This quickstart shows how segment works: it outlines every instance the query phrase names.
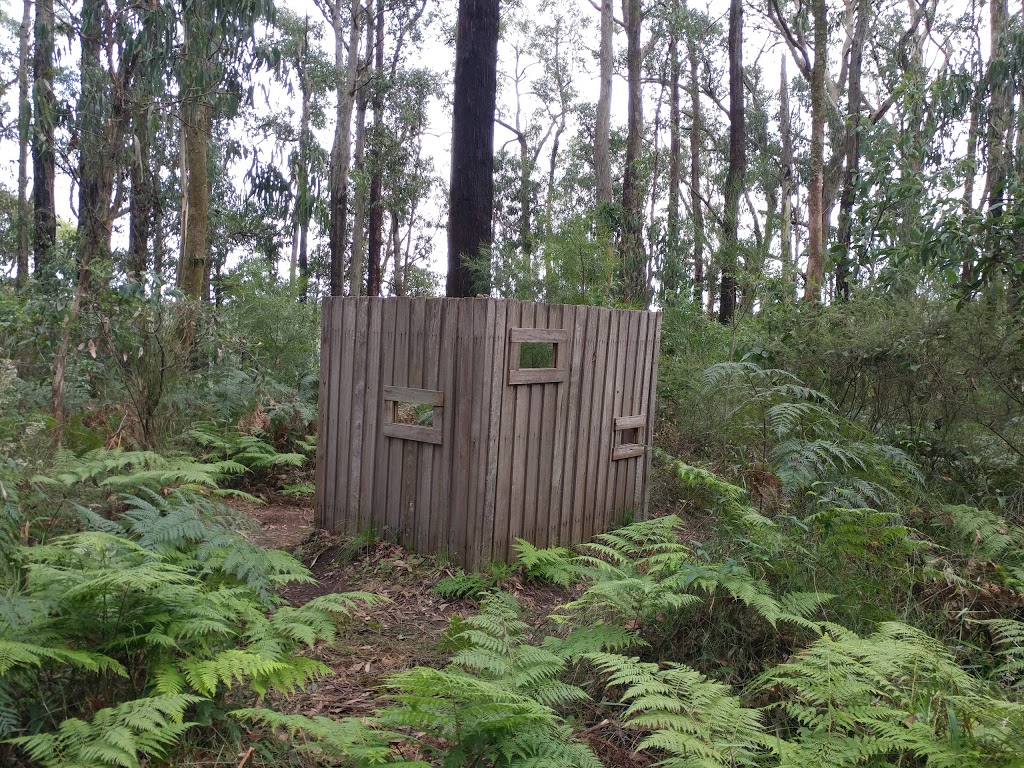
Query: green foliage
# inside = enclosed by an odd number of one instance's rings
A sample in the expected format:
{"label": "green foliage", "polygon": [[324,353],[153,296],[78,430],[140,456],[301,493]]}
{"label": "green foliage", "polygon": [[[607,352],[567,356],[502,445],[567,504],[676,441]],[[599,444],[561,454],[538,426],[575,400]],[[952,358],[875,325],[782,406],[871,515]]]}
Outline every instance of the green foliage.
{"label": "green foliage", "polygon": [[211,502],[176,492],[167,497],[151,492],[122,497],[123,512],[113,521],[80,507],[88,531],[57,538],[48,544],[22,547],[18,556],[26,575],[21,585],[13,585],[0,614],[0,717],[6,735],[45,765],[136,765],[139,755],[162,755],[192,723],[183,722],[184,711],[205,700],[225,702],[230,690],[244,696],[296,690],[329,671],[323,664],[303,655],[317,643],[334,641],[338,624],[357,605],[378,603],[376,596],[359,593],[323,596],[296,608],[280,605],[275,588],[284,583],[311,580],[307,571],[286,553],[265,551],[245,540],[230,524],[231,517]]}
{"label": "green foliage", "polygon": [[186,710],[202,700],[197,696],[181,694],[164,694],[130,701],[95,712],[89,720],[70,718],[62,722],[56,731],[11,739],[11,743],[21,746],[30,758],[46,768],[93,768],[97,766],[119,766],[135,768],[145,764],[146,758],[163,759],[169,750],[177,744],[183,734],[197,723],[184,721]]}
{"label": "green foliage", "polygon": [[225,464],[240,465],[246,473],[259,477],[266,477],[270,472],[289,468],[298,469],[303,467],[309,458],[304,453],[292,452],[280,452],[268,441],[256,435],[245,434],[233,429],[223,427],[214,422],[202,422],[189,432],[190,439],[205,452],[201,460],[216,466]]}
{"label": "green foliage", "polygon": [[193,489],[201,488],[216,489],[228,478],[245,471],[245,466],[233,460],[202,462],[185,455],[167,456],[151,451],[129,451],[121,449],[98,448],[81,455],[66,451],[57,452],[51,472],[34,476],[32,482],[55,488],[70,489],[88,485],[111,491],[145,488],[153,489],[178,485]]}
{"label": "green foliage", "polygon": [[521,609],[514,599],[500,592],[483,601],[480,613],[468,619],[455,641],[464,645],[446,670],[418,668],[392,676],[386,683],[396,703],[379,713],[381,723],[390,728],[409,728],[444,740],[448,747],[440,754],[432,739],[420,745],[426,753],[436,755],[444,766],[484,765],[501,766],[564,766],[568,768],[598,768],[601,764],[587,745],[575,740],[554,707],[587,699],[587,695],[577,687],[558,680],[566,665],[566,658],[550,649],[526,643],[527,625],[520,619]]}
{"label": "green foliage", "polygon": [[839,627],[831,627],[828,633],[792,660],[765,673],[755,684],[757,688],[778,690],[784,698],[770,705],[792,721],[795,739],[774,745],[785,765],[802,766],[886,765],[915,760],[930,766],[1019,766],[1024,706],[994,696],[982,683],[965,672],[940,642],[911,627],[896,623],[885,623],[865,639]]}
{"label": "green foliage", "polygon": [[523,569],[528,578],[542,580],[568,588],[580,577],[574,560],[572,551],[564,547],[538,548],[521,538],[517,538],[513,546],[517,554],[517,562]]}
{"label": "green foliage", "polygon": [[622,716],[625,723],[647,733],[637,749],[664,752],[669,756],[657,764],[666,768],[728,768],[757,765],[758,753],[762,751],[765,739],[760,711],[742,706],[741,700],[725,685],[711,681],[686,665],[642,662],[637,658],[604,653],[592,653],[585,655],[606,678],[606,687],[624,689],[619,696],[628,705]]}

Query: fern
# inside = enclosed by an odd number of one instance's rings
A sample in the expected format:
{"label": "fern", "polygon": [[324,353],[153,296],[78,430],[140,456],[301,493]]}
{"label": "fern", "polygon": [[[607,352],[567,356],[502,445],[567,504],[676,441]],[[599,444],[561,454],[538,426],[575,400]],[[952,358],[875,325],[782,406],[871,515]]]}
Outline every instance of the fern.
{"label": "fern", "polygon": [[384,764],[409,768],[429,768],[429,764],[421,761],[403,761],[393,759],[390,742],[401,738],[400,734],[375,728],[358,718],[335,720],[320,716],[312,717],[284,714],[266,708],[243,708],[232,712],[232,717],[272,728],[285,730],[293,739],[301,734],[306,741],[297,744],[295,748],[314,757],[325,756],[336,759],[345,759],[359,766]]}
{"label": "fern", "polygon": [[460,569],[455,574],[447,575],[440,579],[432,589],[433,594],[448,599],[454,599],[458,600],[475,598],[493,587],[493,582],[482,574],[467,573]]}
{"label": "fern", "polygon": [[538,548],[523,539],[516,539],[514,548],[517,553],[517,562],[523,569],[528,578],[547,581],[567,588],[577,581],[580,576],[572,560],[573,554],[569,549],[562,547]]}
{"label": "fern", "polygon": [[[357,606],[377,604],[382,598],[363,593],[322,596],[299,607],[280,606],[275,586],[290,581],[310,581],[309,573],[286,553],[262,551],[241,537],[222,507],[178,491],[166,497],[146,491],[123,497],[124,513],[115,522],[81,507],[82,519],[94,529],[23,549],[21,556],[27,574],[24,597],[0,612],[0,724],[8,735],[38,731],[37,736],[16,736],[15,742],[44,764],[137,765],[139,755],[158,755],[185,731],[166,710],[162,719],[156,715],[166,703],[222,699],[228,689],[243,689],[261,696],[271,691],[290,693],[331,672],[325,665],[304,655],[317,644],[335,641],[339,625]],[[53,685],[70,701],[88,701],[85,689],[103,690],[125,701],[84,720],[48,717],[61,710],[39,706],[39,699],[53,694]],[[43,719],[26,720],[29,712],[44,713]]]}
{"label": "fern", "polygon": [[644,730],[647,734],[639,745],[639,750],[654,750],[669,755],[657,764],[666,768],[706,768],[756,765],[764,750],[765,737],[760,711],[743,707],[740,700],[726,685],[711,681],[686,665],[642,662],[637,658],[604,653],[592,653],[585,655],[607,679],[608,688],[625,688],[620,700],[628,706],[622,715],[626,725]]}
{"label": "fern", "polygon": [[1009,765],[1019,752],[1024,723],[1024,706],[993,698],[981,683],[959,667],[941,643],[906,625],[886,622],[867,639],[833,625],[827,634],[792,660],[765,673],[755,682],[755,690],[779,689],[786,697],[770,706],[786,715],[793,724],[793,740],[783,739],[773,744],[784,764],[798,766],[846,766],[919,760],[928,765]]}
{"label": "fern", "polygon": [[[443,739],[448,745],[441,764],[454,767],[475,764],[502,766],[564,766],[568,768],[597,768],[601,765],[588,746],[576,740],[554,709],[563,704],[588,699],[580,688],[560,681],[559,676],[565,669],[566,659],[552,647],[535,647],[524,642],[528,626],[521,620],[521,610],[514,598],[499,592],[482,602],[480,613],[467,619],[455,640],[462,648],[447,669],[416,668],[390,677],[386,684],[396,704],[381,711],[378,718],[385,728],[407,728]],[[429,755],[438,753],[434,741],[420,745]]]}
{"label": "fern", "polygon": [[21,746],[32,760],[46,768],[98,768],[105,767],[138,768],[146,763],[139,757],[163,758],[167,752],[194,723],[184,721],[185,709],[201,700],[195,696],[179,694],[136,699],[116,706],[100,710],[87,720],[72,718],[63,721],[56,731],[9,739],[11,743]]}

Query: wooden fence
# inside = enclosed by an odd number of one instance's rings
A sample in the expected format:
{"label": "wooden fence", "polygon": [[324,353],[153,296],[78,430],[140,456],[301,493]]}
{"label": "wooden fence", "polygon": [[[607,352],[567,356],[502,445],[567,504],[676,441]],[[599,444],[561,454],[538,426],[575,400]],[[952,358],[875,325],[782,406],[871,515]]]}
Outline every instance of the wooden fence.
{"label": "wooden fence", "polygon": [[[517,536],[543,547],[586,540],[628,514],[638,519],[646,515],[652,427],[661,318],[659,313],[493,299],[422,299],[359,297],[324,301],[317,468],[317,525],[350,533],[371,527],[420,553],[443,553],[467,568],[481,568],[493,559],[509,559]],[[551,367],[531,368],[521,353],[523,344],[550,345]],[[407,422],[410,408],[430,424]]]}

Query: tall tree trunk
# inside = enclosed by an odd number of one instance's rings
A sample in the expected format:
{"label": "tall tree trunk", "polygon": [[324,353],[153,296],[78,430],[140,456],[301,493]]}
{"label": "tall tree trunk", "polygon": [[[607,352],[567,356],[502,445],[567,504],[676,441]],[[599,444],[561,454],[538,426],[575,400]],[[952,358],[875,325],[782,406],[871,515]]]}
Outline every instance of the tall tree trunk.
{"label": "tall tree trunk", "polygon": [[725,188],[724,223],[722,245],[720,296],[718,321],[723,324],[731,323],[735,311],[736,299],[735,271],[738,261],[739,245],[738,241],[739,207],[746,169],[744,91],[742,55],[742,0],[731,0],[729,17],[730,125],[729,160]]}
{"label": "tall tree trunk", "polygon": [[780,124],[782,148],[781,165],[782,182],[781,187],[782,211],[780,233],[780,252],[782,274],[784,282],[793,282],[795,272],[792,248],[793,236],[793,224],[792,199],[794,188],[794,171],[791,120],[789,101],[789,82],[786,70],[786,60],[787,54],[783,53],[781,60],[780,87]]}
{"label": "tall tree trunk", "polygon": [[211,126],[212,107],[205,103],[191,103],[186,105],[183,130],[186,179],[185,198],[187,213],[178,283],[184,295],[192,299],[206,299],[204,288],[210,255],[210,248],[208,239],[210,183],[208,169],[208,150]]}
{"label": "tall tree trunk", "polygon": [[623,221],[621,233],[620,254],[622,265],[622,297],[627,304],[646,304],[646,261],[642,240],[643,216],[643,191],[639,183],[640,159],[643,137],[643,110],[641,84],[642,49],[641,43],[642,7],[640,0],[621,0],[627,40],[627,76],[628,94],[627,117],[627,135],[622,196]]}
{"label": "tall tree trunk", "polygon": [[108,76],[100,61],[104,36],[104,4],[99,0],[84,0],[82,10],[81,37],[81,89],[78,107],[79,177],[78,219],[78,257],[79,279],[87,291],[91,285],[91,273],[95,259],[109,255],[111,232],[111,203],[114,174],[114,157],[109,157],[114,139],[111,135],[113,94]]}
{"label": "tall tree trunk", "polygon": [[690,79],[688,87],[691,111],[691,125],[689,139],[690,163],[690,202],[693,233],[693,264],[694,298],[698,305],[702,303],[704,284],[704,260],[705,230],[701,194],[702,173],[701,164],[701,133],[703,125],[699,86],[698,60],[692,35],[687,35],[687,49]]}
{"label": "tall tree trunk", "polygon": [[150,176],[152,165],[151,137],[146,103],[134,104],[132,119],[133,123],[132,158],[130,162],[129,236],[128,253],[128,272],[131,279],[141,283],[148,266],[155,197],[159,193]]}
{"label": "tall tree trunk", "polygon": [[54,21],[53,0],[36,0],[35,15],[33,68],[33,109],[34,117],[32,134],[34,265],[37,276],[44,276],[49,272],[56,235],[54,126],[55,122],[54,73]]}
{"label": "tall tree trunk", "polygon": [[480,261],[485,259],[492,240],[493,188],[493,143],[496,102],[496,71],[499,28],[499,0],[459,0],[454,87],[452,160],[448,230],[448,258],[447,295],[452,297],[469,296],[490,292],[489,272]]}
{"label": "tall tree trunk", "polygon": [[[669,43],[670,49],[669,121],[670,125],[669,174],[667,225],[668,244],[665,257],[665,274],[670,278],[665,286],[666,291],[674,296],[679,292],[682,271],[681,256],[679,246],[680,235],[679,210],[679,190],[681,179],[680,100],[679,88],[681,67],[678,48],[680,40],[674,28]],[[673,25],[678,24],[679,8],[679,0],[673,0]]]}
{"label": "tall tree trunk", "polygon": [[384,209],[382,201],[383,181],[383,164],[382,145],[384,125],[383,120],[384,94],[384,31],[385,17],[383,0],[376,0],[375,47],[375,58],[373,98],[372,105],[374,114],[373,127],[373,140],[370,157],[371,170],[368,251],[367,294],[371,296],[380,296],[382,287],[381,250],[382,245]]}
{"label": "tall tree trunk", "polygon": [[[1009,166],[1007,134],[1010,128],[1013,96],[1011,79],[1006,72],[1009,62],[1008,5],[1006,0],[990,0],[991,57],[989,67],[989,80],[991,91],[989,111],[989,126],[987,139],[988,165],[984,195],[991,216],[998,219],[1003,213]],[[1002,249],[997,243],[997,251]]]}
{"label": "tall tree trunk", "polygon": [[[358,296],[363,293],[366,244],[366,220],[368,191],[366,185],[365,163],[366,133],[366,116],[368,105],[368,97],[365,79],[358,87],[356,103],[356,130],[354,156],[354,163],[355,176],[352,237],[352,250],[349,279],[349,295]],[[367,29],[372,31],[372,26]]]}
{"label": "tall tree trunk", "polygon": [[814,31],[814,59],[811,82],[811,113],[810,180],[808,195],[808,260],[804,299],[813,303],[820,301],[823,278],[823,211],[825,92],[827,44],[827,14],[824,0],[811,0]]}
{"label": "tall tree trunk", "polygon": [[360,33],[359,26],[360,0],[351,0],[347,60],[341,10],[343,0],[334,0],[331,21],[335,38],[335,83],[337,95],[336,126],[330,161],[330,223],[329,232],[330,254],[330,295],[339,296],[344,294],[344,272],[348,209],[348,187],[351,158],[351,125],[357,75]]}
{"label": "tall tree trunk", "polygon": [[850,47],[850,56],[846,127],[845,167],[839,213],[839,254],[835,275],[836,298],[846,302],[849,298],[849,279],[851,267],[850,253],[852,244],[853,210],[860,163],[861,106],[862,94],[861,87],[862,61],[869,16],[872,12],[870,0],[858,0],[856,24]]}
{"label": "tall tree trunk", "polygon": [[24,0],[22,23],[19,32],[19,63],[18,74],[19,96],[19,109],[18,130],[19,140],[17,246],[17,261],[16,284],[19,289],[23,288],[29,277],[30,229],[30,207],[28,199],[28,170],[31,116],[31,105],[29,91],[29,44],[32,16],[32,0]]}
{"label": "tall tree trunk", "polygon": [[596,114],[594,148],[594,160],[596,180],[596,201],[598,206],[612,204],[611,154],[610,145],[611,123],[611,100],[613,84],[613,11],[612,0],[601,0],[599,72],[600,89]]}

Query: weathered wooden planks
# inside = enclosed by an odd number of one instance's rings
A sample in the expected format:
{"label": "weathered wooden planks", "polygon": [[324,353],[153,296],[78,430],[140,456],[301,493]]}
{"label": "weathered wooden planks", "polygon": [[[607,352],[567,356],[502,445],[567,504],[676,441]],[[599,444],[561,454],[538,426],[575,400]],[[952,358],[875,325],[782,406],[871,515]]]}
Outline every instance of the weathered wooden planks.
{"label": "weathered wooden planks", "polygon": [[[660,321],[655,313],[489,299],[360,298],[327,299],[323,314],[316,515],[320,526],[352,532],[371,528],[423,553],[444,553],[467,568],[483,568],[491,559],[510,559],[514,539],[522,537],[541,547],[584,540],[616,523],[625,514],[646,514]],[[518,369],[520,345],[529,341],[557,344],[553,369]],[[434,407],[432,427],[394,423],[395,402],[430,405]]]}

